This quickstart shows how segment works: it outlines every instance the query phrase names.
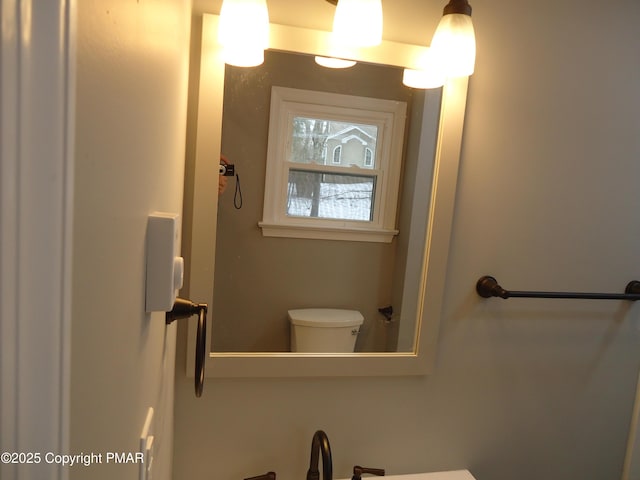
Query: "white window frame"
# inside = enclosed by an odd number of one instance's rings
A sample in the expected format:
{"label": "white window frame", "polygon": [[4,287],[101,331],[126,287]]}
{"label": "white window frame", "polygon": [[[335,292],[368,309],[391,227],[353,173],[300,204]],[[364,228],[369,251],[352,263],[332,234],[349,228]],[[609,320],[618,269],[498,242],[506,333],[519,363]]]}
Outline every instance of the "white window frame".
{"label": "white window frame", "polygon": [[[398,232],[395,226],[407,106],[404,102],[273,86],[272,90],[265,184],[263,219],[259,224],[264,236],[378,242],[389,243]],[[311,170],[329,173],[334,172],[377,177],[374,195],[374,207],[371,221],[362,221],[286,216],[286,209],[289,168]],[[292,120],[300,116],[310,118],[323,118],[378,126],[378,137],[374,154],[377,162],[376,169],[368,168],[305,164],[288,162]]]}

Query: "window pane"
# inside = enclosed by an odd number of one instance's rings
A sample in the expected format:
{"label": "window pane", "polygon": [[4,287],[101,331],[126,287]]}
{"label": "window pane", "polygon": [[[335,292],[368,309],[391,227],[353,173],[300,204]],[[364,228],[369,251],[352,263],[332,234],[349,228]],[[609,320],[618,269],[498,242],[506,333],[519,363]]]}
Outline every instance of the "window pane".
{"label": "window pane", "polygon": [[287,203],[287,215],[291,216],[333,219],[371,221],[373,212],[373,201],[375,189],[375,176],[369,176],[342,174],[331,174],[290,169],[289,173]]}
{"label": "window pane", "polygon": [[291,148],[289,155],[289,161],[297,163],[309,163],[338,165],[349,167],[354,165],[363,168],[376,168],[375,154],[378,129],[377,125],[371,125],[343,122],[314,118],[294,117],[293,122]]}

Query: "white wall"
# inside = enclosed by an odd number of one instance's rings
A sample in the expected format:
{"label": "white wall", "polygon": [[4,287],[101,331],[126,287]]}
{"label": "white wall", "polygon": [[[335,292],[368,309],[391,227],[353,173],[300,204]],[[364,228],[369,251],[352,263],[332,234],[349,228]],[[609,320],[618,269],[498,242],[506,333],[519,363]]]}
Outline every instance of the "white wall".
{"label": "white wall", "polygon": [[[639,307],[592,301],[478,299],[473,288],[479,276],[492,273],[509,289],[621,291],[629,280],[640,277],[637,252],[640,224],[637,208],[640,148],[638,79],[640,75],[640,4],[633,0],[541,0],[537,2],[486,0],[473,3],[478,44],[477,69],[470,82],[465,134],[450,256],[436,373],[424,378],[236,380],[208,379],[203,398],[194,399],[192,382],[184,377],[184,332],[179,332],[176,389],[174,478],[240,479],[275,469],[279,478],[302,478],[306,471],[312,432],[320,427],[328,433],[333,449],[336,478],[347,477],[354,463],[383,468],[392,473],[469,467],[479,480],[610,480],[621,476],[640,358]],[[430,7],[437,16],[441,9],[413,0],[399,3],[417,16]],[[272,22],[285,17],[287,1],[269,2]],[[418,34],[431,36],[435,18],[425,16],[425,29]],[[316,21],[300,15],[300,23]],[[300,2],[288,2],[294,10]]]}
{"label": "white wall", "polygon": [[[76,163],[73,290],[71,410],[71,453],[135,452],[148,407],[155,407],[156,453],[153,478],[169,480],[171,473],[175,339],[175,325],[165,329],[163,313],[144,314],[145,235],[147,215],[154,211],[181,212],[183,180],[189,33],[191,12],[190,2],[174,0],[83,0],[78,2],[78,35]],[[72,479],[138,479],[138,465],[102,465],[70,469]]]}

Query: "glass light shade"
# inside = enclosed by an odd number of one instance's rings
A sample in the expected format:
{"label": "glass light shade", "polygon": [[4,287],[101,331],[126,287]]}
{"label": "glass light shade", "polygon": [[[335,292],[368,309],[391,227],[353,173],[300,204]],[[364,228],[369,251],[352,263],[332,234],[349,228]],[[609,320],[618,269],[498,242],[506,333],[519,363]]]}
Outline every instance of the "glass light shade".
{"label": "glass light shade", "polygon": [[431,48],[439,56],[442,63],[442,67],[447,77],[458,77],[471,75],[474,71],[476,48],[475,36],[472,21],[470,15],[455,13],[450,14],[445,14],[440,21],[432,39]]}
{"label": "glass light shade", "polygon": [[264,58],[264,50],[269,46],[269,19],[266,0],[224,0],[221,8],[218,32],[218,41],[223,47],[223,57],[225,62],[237,66],[253,66],[261,64]]}
{"label": "glass light shade", "polygon": [[418,68],[414,69],[404,69],[403,76],[403,84],[412,88],[424,89],[437,88],[443,86],[446,80],[446,76],[443,70],[440,58],[432,48],[428,48],[418,61]]}
{"label": "glass light shade", "polygon": [[366,47],[379,45],[382,40],[383,20],[381,0],[339,0],[335,11],[333,27],[333,35],[335,43],[353,46]]}
{"label": "glass light shade", "polygon": [[441,71],[431,70],[424,70],[404,69],[403,76],[403,84],[411,88],[424,89],[438,88],[444,85],[445,77]]}
{"label": "glass light shade", "polygon": [[224,62],[227,64],[240,67],[251,67],[261,65],[264,61],[264,49],[260,48],[242,48],[230,46],[223,46],[222,57]]}
{"label": "glass light shade", "polygon": [[329,57],[315,56],[315,62],[320,65],[325,67],[332,68],[348,68],[353,66],[357,63],[354,61],[341,59],[337,58]]}

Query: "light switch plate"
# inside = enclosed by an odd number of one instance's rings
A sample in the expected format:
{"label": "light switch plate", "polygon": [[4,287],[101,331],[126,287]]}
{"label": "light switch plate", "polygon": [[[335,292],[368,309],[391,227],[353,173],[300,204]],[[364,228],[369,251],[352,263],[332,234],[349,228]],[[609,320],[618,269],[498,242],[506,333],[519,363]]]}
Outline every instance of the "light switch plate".
{"label": "light switch plate", "polygon": [[165,311],[171,311],[176,298],[178,290],[182,287],[184,267],[183,260],[179,255],[180,233],[180,215],[171,213],[154,213],[148,217],[146,245],[146,287],[145,308],[146,312]]}

